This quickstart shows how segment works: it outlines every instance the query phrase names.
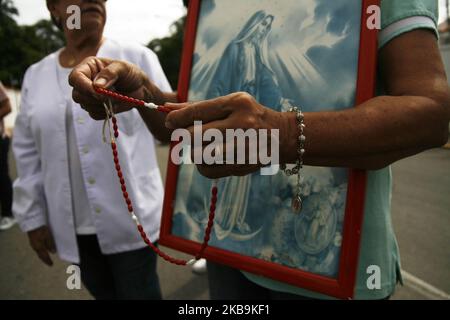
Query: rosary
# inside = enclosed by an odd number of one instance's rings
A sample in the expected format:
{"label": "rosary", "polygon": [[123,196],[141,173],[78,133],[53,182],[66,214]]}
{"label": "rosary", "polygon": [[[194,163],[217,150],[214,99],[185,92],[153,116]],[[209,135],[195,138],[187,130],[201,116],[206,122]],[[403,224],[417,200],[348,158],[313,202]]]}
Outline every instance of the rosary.
{"label": "rosary", "polygon": [[[109,129],[110,143],[113,155],[114,162],[124,199],[126,203],[130,216],[135,223],[140,234],[144,242],[158,255],[165,260],[171,263],[184,266],[193,264],[197,260],[201,259],[209,241],[214,221],[217,199],[218,190],[217,185],[217,180],[213,180],[211,192],[211,198],[208,221],[202,245],[199,251],[194,258],[188,261],[174,258],[163,252],[152,243],[148,238],[138,218],[135,214],[133,208],[132,203],[127,192],[125,181],[121,169],[118,154],[118,150],[116,140],[119,136],[118,125],[117,119],[114,113],[113,106],[110,98],[108,104],[104,103],[106,118],[103,127],[103,139],[106,144],[107,141],[105,131],[107,125]],[[302,202],[300,186],[300,171],[303,166],[303,155],[305,152],[304,147],[306,138],[304,134],[304,130],[305,126],[303,113],[297,108],[293,108],[289,111],[296,113],[296,116],[300,135],[298,139],[299,143],[298,153],[299,157],[294,168],[288,170],[284,164],[280,167],[288,176],[293,175],[298,175],[296,191],[292,200],[292,208],[295,213],[299,213],[302,209]],[[134,105],[155,110],[164,113],[169,113],[173,110],[164,106],[157,105],[153,103],[148,103],[142,100],[123,95],[103,88],[95,87],[96,92],[107,97]]]}
{"label": "rosary", "polygon": [[[109,99],[108,104],[104,103],[106,118],[103,127],[103,139],[106,144],[107,141],[105,133],[106,126],[108,126],[110,139],[109,140],[112,151],[115,168],[119,179],[124,200],[125,200],[130,216],[135,223],[143,241],[158,255],[165,260],[171,263],[182,266],[191,265],[197,260],[201,259],[210,239],[210,235],[213,227],[216,205],[218,189],[216,180],[213,181],[213,185],[211,191],[211,200],[209,212],[208,223],[205,232],[203,242],[199,251],[194,258],[188,261],[174,258],[163,252],[149,240],[138,218],[134,212],[132,203],[127,192],[125,180],[121,170],[116,141],[119,136],[117,117],[115,116],[111,99]],[[168,114],[171,110],[164,106],[160,106],[114,92],[106,89],[95,87],[96,92],[114,99],[134,105],[151,109]]]}

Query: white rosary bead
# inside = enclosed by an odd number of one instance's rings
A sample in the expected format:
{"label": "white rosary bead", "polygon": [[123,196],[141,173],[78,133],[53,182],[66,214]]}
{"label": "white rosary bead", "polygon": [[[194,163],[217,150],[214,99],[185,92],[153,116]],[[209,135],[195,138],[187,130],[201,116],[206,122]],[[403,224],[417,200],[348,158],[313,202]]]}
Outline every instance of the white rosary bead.
{"label": "white rosary bead", "polygon": [[156,104],[149,102],[150,103],[145,103],[144,106],[151,109],[158,109],[158,106]]}
{"label": "white rosary bead", "polygon": [[132,216],[132,220],[137,224],[135,225],[139,225],[140,224],[137,216],[133,213]]}
{"label": "white rosary bead", "polygon": [[191,259],[185,264],[188,266],[190,266],[194,264],[197,260],[195,259]]}

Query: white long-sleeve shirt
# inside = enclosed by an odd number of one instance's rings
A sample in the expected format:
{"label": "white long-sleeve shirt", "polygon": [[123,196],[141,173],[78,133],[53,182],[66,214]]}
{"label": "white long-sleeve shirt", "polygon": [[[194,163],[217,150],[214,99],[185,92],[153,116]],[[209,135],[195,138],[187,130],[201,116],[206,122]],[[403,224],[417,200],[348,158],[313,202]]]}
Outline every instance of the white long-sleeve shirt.
{"label": "white long-sleeve shirt", "polygon": [[[71,93],[72,93],[72,89],[67,80],[72,68],[64,68],[58,63],[58,83],[60,83],[63,93],[66,98],[66,102],[68,106],[66,109],[66,129],[68,154],[69,176],[72,195],[72,207],[74,218],[75,230],[77,235],[91,235],[96,233],[95,225],[93,221],[91,209],[89,207],[89,201],[83,179],[83,176],[81,168],[81,162],[78,148],[74,122]],[[84,153],[88,153],[90,148],[86,146],[83,150]]]}
{"label": "white long-sleeve shirt", "polygon": [[[72,199],[73,195],[71,185],[68,154],[66,118],[67,108],[71,107],[83,182],[89,202],[88,206],[99,241],[102,252],[106,254],[116,253],[145,247],[129,215],[115,170],[110,147],[102,141],[102,121],[95,121],[77,104],[67,98],[58,80],[58,53],[53,53],[28,69],[23,82],[21,107],[16,120],[13,142],[13,149],[17,165],[18,177],[14,183],[14,194],[13,211],[24,233],[47,224],[53,233],[58,253],[62,259],[72,262],[79,262]],[[136,109],[117,115],[120,135],[117,141],[122,170],[134,209],[151,241],[158,240],[163,196],[163,187],[156,159],[153,138]],[[127,61],[138,65],[161,90],[166,91],[171,89],[155,54],[145,47],[130,45],[123,46],[113,40],[106,40],[98,52],[98,56]]]}

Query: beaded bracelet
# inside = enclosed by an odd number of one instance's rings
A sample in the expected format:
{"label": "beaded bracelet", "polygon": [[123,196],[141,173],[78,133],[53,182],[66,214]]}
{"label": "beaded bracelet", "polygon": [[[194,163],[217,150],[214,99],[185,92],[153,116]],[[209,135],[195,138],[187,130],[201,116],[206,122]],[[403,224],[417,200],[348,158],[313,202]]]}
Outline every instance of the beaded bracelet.
{"label": "beaded bracelet", "polygon": [[301,110],[296,107],[292,107],[288,112],[295,112],[296,116],[297,124],[300,131],[300,134],[298,138],[299,144],[297,151],[298,155],[298,158],[295,165],[292,169],[287,169],[285,164],[280,165],[280,168],[284,171],[287,176],[297,175],[297,182],[296,191],[293,197],[291,205],[292,209],[295,213],[300,213],[302,209],[303,204],[301,196],[301,170],[303,167],[303,158],[305,151],[305,144],[306,138],[304,134],[305,125],[304,122],[304,116]]}

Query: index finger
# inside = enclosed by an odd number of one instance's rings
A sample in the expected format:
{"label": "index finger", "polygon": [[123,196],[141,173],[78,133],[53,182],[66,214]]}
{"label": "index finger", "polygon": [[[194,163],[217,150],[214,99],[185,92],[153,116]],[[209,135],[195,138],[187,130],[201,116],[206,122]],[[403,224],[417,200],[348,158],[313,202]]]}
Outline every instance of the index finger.
{"label": "index finger", "polygon": [[224,108],[227,97],[218,97],[218,98],[202,101],[182,104],[166,103],[165,107],[174,108],[178,106],[183,106],[177,110],[170,112],[166,118],[166,127],[170,129],[185,128],[192,126],[196,120],[205,123],[224,119],[230,115],[231,110]]}

